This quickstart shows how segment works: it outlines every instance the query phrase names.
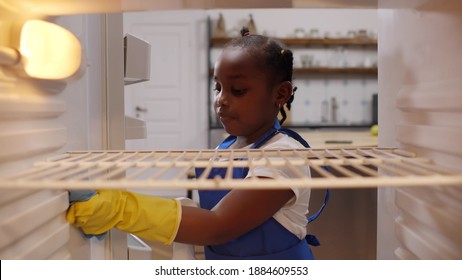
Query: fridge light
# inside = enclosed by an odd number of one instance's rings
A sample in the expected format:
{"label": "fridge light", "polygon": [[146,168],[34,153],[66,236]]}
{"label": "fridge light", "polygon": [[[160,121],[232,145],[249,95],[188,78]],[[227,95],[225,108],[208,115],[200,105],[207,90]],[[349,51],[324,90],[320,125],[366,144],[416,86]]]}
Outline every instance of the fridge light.
{"label": "fridge light", "polygon": [[0,48],[0,61],[1,65],[6,66],[14,65],[23,69],[26,74],[31,77],[41,79],[57,80],[67,78],[73,75],[80,67],[82,56],[82,49],[79,41],[71,32],[60,26],[49,22],[38,20],[28,20],[23,26],[21,32],[19,50],[4,47]]}

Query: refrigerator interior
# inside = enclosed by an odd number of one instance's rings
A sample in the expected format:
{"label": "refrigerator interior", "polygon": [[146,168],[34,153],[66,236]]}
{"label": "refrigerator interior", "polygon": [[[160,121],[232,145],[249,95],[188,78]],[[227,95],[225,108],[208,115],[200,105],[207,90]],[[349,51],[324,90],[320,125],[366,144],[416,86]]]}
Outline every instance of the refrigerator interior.
{"label": "refrigerator interior", "polygon": [[[51,18],[50,20],[72,32],[79,39],[82,49],[82,64],[77,74],[67,79],[53,80],[36,79],[27,76],[19,69],[12,67],[2,67],[0,74],[1,102],[1,125],[0,172],[3,176],[31,166],[38,160],[71,150],[116,149],[123,149],[125,140],[123,116],[123,85],[123,62],[118,58],[123,46],[113,42],[113,47],[106,49],[107,44],[111,44],[111,40],[118,42],[119,38],[113,35],[106,40],[107,31],[106,27],[108,23],[115,27],[122,23],[121,16],[92,14],[90,15],[73,15]],[[68,259],[98,259],[126,257],[126,247],[120,250],[103,242],[83,239],[80,232],[68,226],[63,214],[68,206],[66,187],[58,191],[1,189],[2,244],[1,253],[2,259]],[[2,36],[1,44],[13,47],[18,45],[17,30],[28,19],[26,14],[20,14],[25,17],[10,18],[10,12],[2,10],[1,21],[2,34],[8,34],[12,36]],[[113,233],[110,238],[121,238],[123,243],[124,235]]]}
{"label": "refrigerator interior", "polygon": [[[230,180],[216,181],[199,180],[195,182],[184,180],[185,174],[194,166],[211,168],[215,161],[203,161],[215,151],[199,150],[144,153],[125,153],[123,62],[122,57],[122,14],[91,14],[47,18],[77,35],[83,47],[82,71],[75,77],[58,81],[40,80],[25,76],[19,68],[0,67],[0,220],[0,258],[5,259],[128,259],[127,236],[114,230],[105,241],[87,240],[65,222],[64,214],[68,206],[66,188],[113,187],[159,189],[173,186],[182,189],[186,187],[202,188],[240,187],[239,182]],[[306,151],[280,151],[276,156],[285,160],[267,160],[265,164],[292,164],[295,171],[300,164],[309,164],[320,176],[311,180],[298,178],[291,182],[313,188],[331,187],[347,193],[350,189],[379,187],[377,199],[377,227],[372,238],[376,245],[376,259],[460,259],[462,255],[462,178],[461,126],[462,112],[462,87],[459,71],[462,67],[462,56],[458,55],[462,45],[462,4],[456,0],[445,1],[427,0],[404,4],[399,1],[379,1],[377,9],[379,20],[379,148],[374,150],[364,149],[317,150],[308,155]],[[17,14],[15,18],[1,5],[1,25],[0,45],[11,47],[17,45],[17,30],[24,21],[37,15]],[[153,168],[160,175],[150,174],[150,180],[122,181],[118,176],[134,166],[133,161],[142,159],[137,168]],[[252,182],[255,186],[272,187],[285,182],[277,180],[256,180]],[[337,172],[329,173],[319,167],[327,164]],[[172,168],[178,169],[178,178],[164,171]],[[71,181],[74,175],[93,180]],[[52,171],[53,177],[36,171],[41,169]],[[87,174],[95,165],[101,173]],[[242,154],[230,152],[223,155],[232,158]],[[27,172],[18,177],[8,177],[23,170]],[[248,159],[252,157],[250,151],[242,151]],[[54,168],[68,173],[53,172]],[[301,163],[292,157],[304,159]]]}

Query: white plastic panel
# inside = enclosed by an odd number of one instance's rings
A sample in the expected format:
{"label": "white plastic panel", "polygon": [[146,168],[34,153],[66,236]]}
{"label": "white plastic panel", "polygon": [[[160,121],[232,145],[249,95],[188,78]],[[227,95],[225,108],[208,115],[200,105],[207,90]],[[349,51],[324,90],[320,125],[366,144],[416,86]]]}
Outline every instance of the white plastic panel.
{"label": "white plastic panel", "polygon": [[8,245],[25,236],[34,232],[36,228],[59,215],[61,215],[67,209],[68,203],[68,196],[67,192],[62,192],[58,196],[55,191],[42,191],[40,192],[36,192],[22,199],[16,203],[12,203],[4,205],[0,208],[0,249],[2,249]]}
{"label": "white plastic panel", "polygon": [[402,111],[424,111],[443,112],[462,111],[462,96],[457,90],[462,87],[462,81],[458,80],[447,80],[443,82],[436,82],[410,86],[406,86],[402,88],[397,96],[396,106]]}
{"label": "white plastic panel", "polygon": [[[460,30],[462,26],[462,8],[460,0],[432,1],[399,1],[400,3],[415,2],[414,9],[389,9],[388,1],[379,1],[379,36],[380,40],[379,53],[379,125],[380,129],[379,140],[379,147],[393,146],[412,151],[432,160],[435,165],[462,172],[462,133],[462,84],[459,71],[462,66],[462,56],[458,55],[462,45],[462,34]],[[378,243],[377,250],[379,259],[462,259],[462,227],[460,227],[462,198],[461,187],[446,187],[436,184],[434,186],[409,189],[379,189],[378,194]]]}
{"label": "white plastic panel", "polygon": [[441,232],[445,232],[447,236],[454,240],[459,239],[459,246],[462,250],[462,239],[458,238],[461,236],[454,229],[462,228],[462,206],[459,202],[462,198],[462,194],[456,195],[454,192],[453,195],[447,194],[441,190],[445,188],[432,187],[413,189],[404,188],[396,189],[395,199],[397,206],[402,210],[404,214],[411,216],[423,224],[428,225],[438,224],[438,227]]}
{"label": "white plastic panel", "polygon": [[48,258],[48,259],[53,260],[68,260],[72,259],[72,255],[70,254],[68,246],[63,246],[51,255]]}
{"label": "white plastic panel", "polygon": [[145,139],[147,135],[146,125],[145,121],[135,118],[129,116],[125,116],[125,138],[128,139]]}
{"label": "white plastic panel", "polygon": [[462,251],[462,240],[459,230],[462,226],[462,220],[461,218],[462,208],[458,200],[462,199],[460,195],[452,197],[445,193],[441,187],[435,187],[431,188],[425,188],[413,189],[401,188],[396,190],[395,199],[397,207],[401,210],[401,214],[397,221],[396,227],[397,235],[402,243],[401,250],[408,250],[419,259],[457,259]]}
{"label": "white plastic panel", "polygon": [[69,225],[65,219],[64,215],[59,215],[44,224],[23,238],[14,243],[8,244],[8,246],[0,251],[0,259],[46,259],[54,256],[59,251],[66,250],[62,247],[67,247],[67,243],[69,240]]}
{"label": "white plastic panel", "polygon": [[51,128],[49,129],[35,129],[4,133],[0,133],[0,160],[8,160],[12,158],[24,158],[29,156],[47,152],[63,147],[66,143],[67,137],[67,130],[64,128]]}
{"label": "white plastic panel", "polygon": [[[202,189],[257,188],[281,188],[281,186],[294,186],[314,188],[351,188],[387,186],[462,185],[462,174],[440,168],[432,164],[430,160],[418,157],[412,153],[395,149],[383,149],[367,147],[357,148],[279,150],[197,150],[175,151],[93,151],[71,152],[37,163],[30,169],[17,174],[0,178],[0,187],[7,189],[88,189],[115,188]],[[274,170],[274,180],[254,178],[247,180],[232,180],[232,168],[266,166]],[[288,166],[299,177],[291,178],[281,178],[273,168],[280,165]],[[227,175],[223,178],[206,179],[213,167],[227,168]],[[188,175],[196,168],[204,168],[203,174],[195,180],[188,180]],[[310,166],[312,177],[308,179],[300,169]]]}
{"label": "white plastic panel", "polygon": [[66,107],[64,102],[60,101],[48,100],[38,100],[22,98],[15,95],[9,98],[1,97],[0,102],[0,117],[2,120],[13,119],[24,119],[47,118],[56,117],[64,113]]}
{"label": "white plastic panel", "polygon": [[0,190],[0,205],[4,205],[11,201],[19,199],[19,198],[27,196],[32,194],[33,192],[29,190],[22,190],[14,191]]}
{"label": "white plastic panel", "polygon": [[124,38],[124,51],[125,55],[124,76],[124,84],[127,85],[135,83],[142,82],[150,80],[151,74],[150,70],[151,68],[151,44],[131,34],[126,34]]}
{"label": "white plastic panel", "polygon": [[[47,190],[37,191],[4,191],[1,193],[10,199],[2,201],[0,209],[0,259],[69,259],[71,254],[67,245],[69,238],[69,224],[65,221],[63,213],[67,210],[68,204],[68,192]],[[9,194],[18,194],[22,195],[10,195]]]}
{"label": "white plastic panel", "polygon": [[[401,143],[401,147],[413,150],[424,156],[430,157],[438,166],[450,166],[460,172],[461,149],[462,137],[460,122],[462,111],[462,96],[460,92],[462,85],[459,79],[446,79],[438,81],[423,82],[403,87],[397,96],[396,104],[402,118],[396,129],[396,139]],[[424,187],[413,189],[396,189],[394,203],[399,210],[395,224],[396,237],[399,242],[398,248],[394,251],[397,258],[408,259],[459,259],[462,255],[462,205],[462,192],[460,187],[445,187],[438,184],[432,187]],[[444,67],[454,67],[450,63]]]}
{"label": "white plastic panel", "polygon": [[446,153],[454,154],[458,156],[462,156],[462,149],[460,149],[462,141],[462,129],[455,127],[440,127],[424,125],[399,125],[397,128],[397,136],[401,143]]}
{"label": "white plastic panel", "polygon": [[142,240],[136,236],[132,234],[128,234],[127,238],[128,246],[128,259],[131,260],[151,260],[152,258],[152,250],[150,246],[148,245]]}
{"label": "white plastic panel", "polygon": [[419,259],[440,259],[442,260],[447,259],[457,259],[460,254],[460,247],[455,244],[449,239],[444,236],[441,231],[430,226],[425,225],[408,217],[401,216],[396,219],[395,232],[398,239],[404,244],[403,248],[408,250]]}
{"label": "white plastic panel", "polygon": [[405,260],[417,260],[418,258],[413,254],[407,250],[404,249],[400,247],[399,248],[395,250],[395,254],[398,259]]}

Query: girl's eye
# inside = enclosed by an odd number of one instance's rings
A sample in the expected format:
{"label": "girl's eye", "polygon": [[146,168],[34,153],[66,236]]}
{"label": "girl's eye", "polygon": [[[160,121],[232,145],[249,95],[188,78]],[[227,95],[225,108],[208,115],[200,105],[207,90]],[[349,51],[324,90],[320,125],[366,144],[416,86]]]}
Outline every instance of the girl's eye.
{"label": "girl's eye", "polygon": [[246,90],[247,89],[243,89],[231,88],[231,91],[233,95],[237,95],[237,96],[245,94]]}
{"label": "girl's eye", "polygon": [[213,87],[213,91],[217,94],[221,91],[221,86],[219,84],[215,84],[214,89]]}

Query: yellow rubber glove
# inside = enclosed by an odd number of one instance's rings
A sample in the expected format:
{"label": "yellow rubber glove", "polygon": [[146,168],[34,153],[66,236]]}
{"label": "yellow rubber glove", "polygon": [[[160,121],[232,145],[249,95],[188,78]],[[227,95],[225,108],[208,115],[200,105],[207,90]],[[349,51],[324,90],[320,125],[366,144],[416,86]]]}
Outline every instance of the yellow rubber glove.
{"label": "yellow rubber glove", "polygon": [[69,223],[81,228],[85,234],[100,234],[105,232],[114,227],[120,230],[131,233],[145,239],[159,241],[165,244],[172,243],[177,233],[181,218],[181,205],[177,200],[158,197],[117,190],[99,190],[97,194],[87,201],[81,202],[76,202],[70,206],[67,212],[66,218]]}

